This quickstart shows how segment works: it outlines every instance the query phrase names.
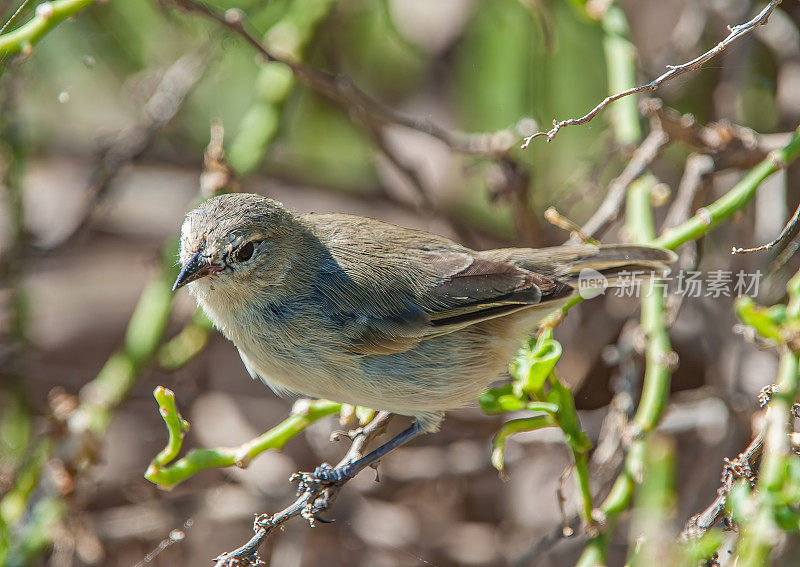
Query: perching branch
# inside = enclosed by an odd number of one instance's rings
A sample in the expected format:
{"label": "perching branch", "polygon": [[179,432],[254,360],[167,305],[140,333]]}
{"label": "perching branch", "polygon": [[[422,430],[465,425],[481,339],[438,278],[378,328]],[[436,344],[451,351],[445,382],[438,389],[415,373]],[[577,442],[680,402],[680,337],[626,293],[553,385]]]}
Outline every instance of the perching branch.
{"label": "perching branch", "polygon": [[491,157],[506,156],[520,135],[513,128],[491,133],[469,134],[448,129],[428,120],[410,117],[383,104],[370,96],[354,84],[350,78],[344,75],[327,72],[269,50],[248,30],[242,12],[235,9],[222,12],[207,4],[193,0],[171,0],[174,4],[189,12],[199,14],[243,38],[256,51],[269,61],[277,61],[286,65],[297,79],[319,94],[348,110],[368,114],[371,120],[382,125],[397,125],[427,134],[439,140],[455,151],[467,154]]}
{"label": "perching branch", "polygon": [[[254,523],[255,534],[247,543],[233,551],[224,553],[215,559],[215,567],[235,567],[264,565],[258,555],[258,548],[267,535],[290,519],[299,515],[304,517],[312,527],[315,521],[327,522],[318,515],[330,506],[347,480],[335,485],[326,487],[319,485],[312,475],[301,473],[292,476],[291,480],[299,482],[299,495],[295,502],[281,511],[271,516],[264,514],[258,517]],[[336,466],[340,467],[355,461],[361,457],[370,441],[382,433],[394,415],[381,411],[365,426],[349,433],[352,443],[346,455]]]}
{"label": "perching branch", "polygon": [[729,35],[710,50],[690,61],[676,66],[667,66],[667,71],[652,81],[644,85],[634,87],[607,97],[583,117],[560,121],[554,120],[552,129],[546,132],[538,132],[526,137],[521,147],[525,150],[535,137],[544,136],[551,142],[562,127],[585,124],[591,120],[612,102],[627,96],[643,92],[656,90],[661,84],[687,72],[698,69],[705,63],[725,50],[731,43],[748,34],[761,25],[766,24],[770,15],[782,0],[771,0],[754,18],[747,22],[737,26],[729,27]]}

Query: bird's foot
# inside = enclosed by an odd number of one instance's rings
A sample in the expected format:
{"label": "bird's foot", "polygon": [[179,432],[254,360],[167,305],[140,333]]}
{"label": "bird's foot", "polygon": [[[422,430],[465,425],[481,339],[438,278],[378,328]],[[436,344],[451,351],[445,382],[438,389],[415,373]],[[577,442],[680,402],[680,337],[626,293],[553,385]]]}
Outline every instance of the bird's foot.
{"label": "bird's foot", "polygon": [[326,463],[323,463],[317,467],[313,473],[302,472],[293,474],[289,481],[298,483],[298,493],[314,491],[320,491],[326,488],[341,484],[348,480],[353,476],[349,471],[347,466],[333,467]]}

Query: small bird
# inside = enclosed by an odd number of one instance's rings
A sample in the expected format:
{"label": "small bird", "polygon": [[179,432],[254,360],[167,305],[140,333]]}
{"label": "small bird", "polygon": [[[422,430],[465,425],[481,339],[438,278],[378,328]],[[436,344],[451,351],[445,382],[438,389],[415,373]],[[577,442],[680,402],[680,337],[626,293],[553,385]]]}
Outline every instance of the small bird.
{"label": "small bird", "polygon": [[179,261],[182,268],[172,290],[186,286],[215,326],[235,344],[251,377],[261,379],[277,393],[297,393],[414,417],[414,423],[401,434],[358,461],[336,470],[323,465],[315,473],[322,482],[337,482],[352,475],[417,434],[436,430],[445,411],[473,403],[490,383],[502,377],[523,340],[543,318],[574,297],[581,270],[595,270],[612,281],[622,272],[664,273],[676,257],[671,251],[643,246],[613,245],[562,246],[542,249],[512,248],[474,251],[441,236],[364,217],[341,214],[295,214],[276,201],[254,194],[227,194],[209,199],[187,214],[181,229]]}

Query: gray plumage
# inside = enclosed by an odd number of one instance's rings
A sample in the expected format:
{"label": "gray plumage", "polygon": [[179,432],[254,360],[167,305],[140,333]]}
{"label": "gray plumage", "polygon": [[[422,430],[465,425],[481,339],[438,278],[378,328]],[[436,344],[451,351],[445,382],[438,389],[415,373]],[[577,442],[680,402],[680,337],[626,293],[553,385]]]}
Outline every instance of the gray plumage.
{"label": "gray plumage", "polygon": [[250,194],[231,194],[209,199],[187,215],[182,227],[180,261],[183,268],[175,287],[185,285],[218,329],[236,345],[249,372],[279,392],[293,392],[416,417],[426,431],[435,429],[445,410],[473,403],[489,383],[501,377],[522,340],[543,317],[564,304],[575,292],[573,285],[584,267],[614,276],[621,270],[665,271],[675,255],[668,251],[638,246],[571,246],[535,250],[514,248],[476,252],[440,236],[357,216],[338,214],[295,215],[273,200]]}

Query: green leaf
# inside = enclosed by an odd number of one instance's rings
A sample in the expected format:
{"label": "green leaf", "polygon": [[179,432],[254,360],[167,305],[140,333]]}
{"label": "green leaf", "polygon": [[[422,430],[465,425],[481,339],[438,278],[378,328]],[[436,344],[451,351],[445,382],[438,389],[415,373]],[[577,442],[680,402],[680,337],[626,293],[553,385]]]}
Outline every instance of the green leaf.
{"label": "green leaf", "polygon": [[800,513],[799,511],[788,506],[777,506],[775,509],[774,517],[777,524],[782,530],[792,533],[800,532]]}
{"label": "green leaf", "polygon": [[523,432],[531,431],[543,428],[557,425],[554,419],[549,414],[532,417],[512,420],[504,424],[497,433],[493,441],[493,449],[491,457],[491,463],[498,471],[500,477],[506,480],[508,476],[505,474],[504,459],[504,454],[507,441],[512,435]]}
{"label": "green leaf", "polygon": [[734,522],[738,524],[747,523],[752,513],[753,507],[750,501],[752,491],[749,486],[743,482],[737,482],[731,489],[726,500],[726,508],[731,514]]}
{"label": "green leaf", "polygon": [[511,364],[510,372],[517,382],[515,393],[521,394],[520,390],[535,397],[541,397],[543,387],[547,378],[553,370],[562,353],[562,346],[550,336],[541,336],[533,347],[524,348]]}
{"label": "green leaf", "polygon": [[691,539],[685,543],[683,549],[686,560],[686,565],[696,565],[701,562],[710,558],[718,549],[722,544],[724,540],[724,533],[718,529],[711,529],[698,539]]}
{"label": "green leaf", "polygon": [[505,409],[499,399],[510,396],[516,399],[521,407],[516,409],[522,409],[524,401],[513,394],[513,385],[510,383],[499,387],[489,389],[481,394],[478,399],[481,409],[488,414],[495,414],[502,413],[509,410]]}
{"label": "green leaf", "polygon": [[767,309],[760,306],[756,305],[752,298],[748,297],[742,297],[735,302],[735,309],[737,317],[746,325],[753,327],[760,336],[777,341],[781,341],[781,329],[779,325],[785,320],[785,306],[777,305]]}

